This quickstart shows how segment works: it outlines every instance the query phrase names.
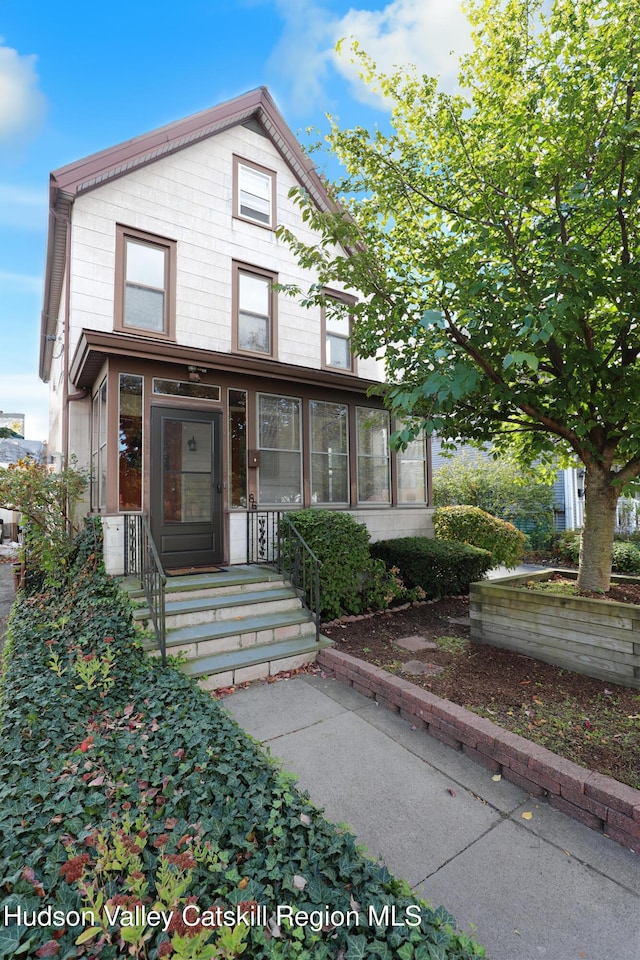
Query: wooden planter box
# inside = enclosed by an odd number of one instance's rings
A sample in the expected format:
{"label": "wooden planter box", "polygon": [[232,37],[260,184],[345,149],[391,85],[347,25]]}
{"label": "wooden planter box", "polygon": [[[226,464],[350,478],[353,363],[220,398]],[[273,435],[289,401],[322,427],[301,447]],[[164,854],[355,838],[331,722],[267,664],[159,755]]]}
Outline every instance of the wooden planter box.
{"label": "wooden planter box", "polygon": [[[471,640],[505,648],[592,677],[640,689],[640,606],[590,598],[563,596],[523,589],[520,585],[529,580],[547,580],[557,571],[548,571],[479,582],[470,585]],[[611,578],[617,583],[636,578],[619,576]],[[564,577],[576,579],[577,573],[562,571]]]}

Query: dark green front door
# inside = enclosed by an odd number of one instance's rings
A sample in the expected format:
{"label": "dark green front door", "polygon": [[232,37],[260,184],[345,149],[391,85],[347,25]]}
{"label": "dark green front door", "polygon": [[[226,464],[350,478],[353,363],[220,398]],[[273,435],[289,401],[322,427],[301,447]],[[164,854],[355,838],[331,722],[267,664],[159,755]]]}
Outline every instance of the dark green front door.
{"label": "dark green front door", "polygon": [[223,558],[222,521],[221,414],[216,412],[186,410],[156,406],[151,409],[151,500],[150,523],[154,540],[164,568],[200,567],[220,563]]}

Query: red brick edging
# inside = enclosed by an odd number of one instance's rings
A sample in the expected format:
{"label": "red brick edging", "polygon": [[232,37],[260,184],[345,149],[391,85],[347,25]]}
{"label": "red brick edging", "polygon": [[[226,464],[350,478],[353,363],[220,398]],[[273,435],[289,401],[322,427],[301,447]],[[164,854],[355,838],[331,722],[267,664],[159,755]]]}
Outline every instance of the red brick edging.
{"label": "red brick edging", "polygon": [[436,696],[404,679],[335,649],[326,648],[318,652],[317,661],[326,670],[361,693],[401,716],[451,748],[462,751],[473,760],[537,797],[544,798],[555,808],[640,854],[640,791],[601,774],[590,771],[457,705]]}

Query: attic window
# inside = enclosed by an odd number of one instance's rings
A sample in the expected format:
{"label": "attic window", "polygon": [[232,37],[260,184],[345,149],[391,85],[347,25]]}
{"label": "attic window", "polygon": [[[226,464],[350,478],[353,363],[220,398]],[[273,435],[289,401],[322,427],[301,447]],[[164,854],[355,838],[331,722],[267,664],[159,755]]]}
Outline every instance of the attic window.
{"label": "attic window", "polygon": [[234,213],[237,218],[248,220],[266,228],[273,229],[275,225],[275,194],[276,176],[275,172],[239,158],[234,157]]}

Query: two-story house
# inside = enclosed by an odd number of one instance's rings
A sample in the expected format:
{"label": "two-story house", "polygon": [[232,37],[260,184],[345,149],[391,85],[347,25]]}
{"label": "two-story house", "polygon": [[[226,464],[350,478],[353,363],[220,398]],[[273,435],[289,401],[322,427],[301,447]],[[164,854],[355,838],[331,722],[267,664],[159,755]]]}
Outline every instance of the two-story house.
{"label": "two-story house", "polygon": [[[308,285],[314,278],[299,267],[288,247],[276,237],[276,226],[283,222],[308,243],[312,237],[288,191],[301,185],[321,208],[331,203],[321,179],[284,121],[267,90],[262,87],[216,107],[128,141],[54,171],[50,179],[50,212],[39,375],[51,384],[49,455],[54,462],[74,456],[93,471],[88,509],[103,516],[107,570],[122,572],[124,516],[146,514],[164,567],[169,569],[245,562],[247,555],[247,511],[312,506],[348,510],[368,526],[373,539],[430,532],[428,444],[418,440],[400,455],[390,449],[390,415],[368,389],[382,378],[379,363],[353,356],[349,320],[328,310],[306,308],[273,284]],[[348,301],[358,292],[334,289],[331,296]]]}

